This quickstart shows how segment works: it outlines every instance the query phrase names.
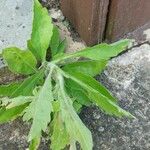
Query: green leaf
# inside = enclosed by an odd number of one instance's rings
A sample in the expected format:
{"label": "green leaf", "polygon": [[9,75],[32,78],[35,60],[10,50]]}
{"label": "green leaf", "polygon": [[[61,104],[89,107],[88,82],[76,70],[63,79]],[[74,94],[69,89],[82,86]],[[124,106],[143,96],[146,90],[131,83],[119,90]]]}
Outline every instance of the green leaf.
{"label": "green leaf", "polygon": [[87,95],[88,95],[88,94],[85,89],[84,89],[78,84],[72,80],[68,79],[65,79],[65,84],[66,90],[69,96],[74,99],[80,104],[87,106],[91,105],[90,99],[89,99]]}
{"label": "green leaf", "polygon": [[28,46],[32,52],[36,57],[39,60],[45,61],[47,49],[48,49],[49,45],[53,32],[53,27],[52,20],[49,15],[47,10],[41,6],[41,4],[37,1],[39,0],[34,0],[34,14],[33,25],[31,39],[28,43]]}
{"label": "green leaf", "polygon": [[80,53],[77,55],[94,60],[107,60],[111,58],[111,57],[115,57],[116,56],[127,48],[131,41],[127,39],[126,40],[122,40],[116,43],[109,45],[104,43],[102,44],[97,45],[93,47],[84,49],[84,50],[78,52],[76,53]]}
{"label": "green leaf", "polygon": [[[30,39],[28,40],[27,41],[27,46],[30,51],[32,51],[32,53],[35,55],[33,56],[37,56],[33,53],[35,52],[33,52],[34,48],[32,45],[31,39]],[[36,58],[37,58],[38,57],[36,57]]]}
{"label": "green leaf", "polygon": [[53,32],[53,36],[52,36],[50,44],[52,57],[57,54],[58,50],[58,47],[60,43],[60,37],[58,28],[55,26],[54,25]]}
{"label": "green leaf", "polygon": [[1,105],[6,107],[8,109],[22,105],[26,103],[30,103],[33,99],[33,96],[28,97],[30,96],[26,97],[28,96],[19,96],[14,98],[3,97],[5,98],[0,98],[0,102],[3,103]]}
{"label": "green leaf", "polygon": [[5,111],[5,107],[2,107],[1,105],[0,110],[0,114],[1,114]]}
{"label": "green leaf", "polygon": [[94,102],[103,110],[108,114],[111,115],[116,115],[114,116],[121,117],[125,116],[128,117],[133,118],[135,117],[128,112],[119,107],[119,106],[111,101],[111,100],[104,96],[99,93],[89,91],[89,96],[93,102]]}
{"label": "green leaf", "polygon": [[61,40],[58,28],[55,26],[54,25],[53,31],[53,35],[51,39],[50,45],[51,49],[51,53],[53,58],[58,57],[64,53],[66,46],[66,39],[65,39],[61,41]]}
{"label": "green leaf", "polygon": [[3,57],[8,66],[8,67],[12,72],[22,74],[28,75],[29,74],[35,73],[37,70],[36,71],[36,66],[37,62],[34,56],[30,51],[26,50],[20,50],[19,48],[13,47],[11,48],[7,48],[3,50]]}
{"label": "green leaf", "polygon": [[85,150],[92,150],[93,145],[91,133],[88,129],[83,123],[80,119],[76,112],[75,111],[72,105],[72,101],[69,96],[65,93],[63,77],[61,76],[58,77],[58,78],[60,86],[59,95],[58,97],[60,102],[61,116],[65,125],[67,132],[68,133],[70,137],[70,141],[78,141],[80,144],[82,149]]}
{"label": "green leaf", "polygon": [[39,72],[27,78],[22,82],[14,83],[12,83],[8,85],[1,85],[0,88],[0,97],[8,96],[11,97],[16,97],[21,95],[24,96],[28,96],[34,94],[32,93],[34,88],[42,82],[43,78],[44,75],[43,70],[40,70]]}
{"label": "green leaf", "polygon": [[90,61],[79,61],[68,64],[63,67],[63,70],[69,72],[75,72],[73,71],[77,72],[80,72],[90,76],[96,76],[96,75],[101,73],[106,66],[107,62],[108,61],[94,61],[88,60]]}
{"label": "green leaf", "polygon": [[[78,80],[79,81],[76,83],[80,84],[78,82],[80,81],[82,83],[86,84],[88,86],[93,90],[98,92],[107,97],[113,102],[117,102],[117,101],[112,95],[101,83],[97,81],[93,78],[82,73],[76,72],[66,72],[70,75]],[[82,86],[81,83],[80,86]]]}
{"label": "green leaf", "polygon": [[40,142],[40,138],[37,138],[33,139],[30,143],[29,150],[37,150],[39,146]]}
{"label": "green leaf", "polygon": [[32,95],[33,94],[33,90],[36,86],[41,84],[43,81],[44,74],[43,70],[40,70],[39,72],[29,77],[22,82],[19,87],[15,89],[11,96],[11,97],[15,97],[19,95],[26,96]]}
{"label": "green leaf", "polygon": [[58,55],[60,55],[64,53],[66,48],[67,43],[66,45],[66,39],[62,40],[59,44],[58,49]]}
{"label": "green leaf", "polygon": [[74,109],[75,109],[78,114],[80,113],[82,108],[82,103],[81,105],[78,101],[74,101],[73,104]]}
{"label": "green leaf", "polygon": [[[59,112],[60,110],[60,104],[58,100],[52,102],[53,108],[53,112]],[[54,93],[53,94],[54,96]]]}
{"label": "green leaf", "polygon": [[9,109],[1,108],[0,113],[0,123],[4,123],[9,121],[12,120],[16,119],[18,116],[19,118],[19,116],[28,105],[29,104],[26,104],[22,105],[15,107]]}
{"label": "green leaf", "polygon": [[116,101],[107,90],[91,77],[89,76],[87,76],[81,73],[78,73],[74,72],[73,74],[69,73],[69,77],[73,80],[79,84],[87,90],[89,94],[89,98],[94,102],[103,110],[107,113],[111,115],[114,115],[118,117],[126,116],[129,117],[133,117],[132,115],[121,108],[115,103]]}
{"label": "green leaf", "polygon": [[52,93],[51,77],[51,73],[52,73],[51,71],[45,81],[44,85],[41,88],[39,92],[35,97],[35,99],[31,102],[29,106],[25,111],[25,113],[23,119],[27,121],[33,118],[33,122],[30,130],[29,137],[29,141],[34,140],[32,139],[39,138],[41,136],[41,132],[42,130],[45,131],[47,127],[47,126],[51,119],[50,115],[53,110],[52,107],[53,96]]}
{"label": "green leaf", "polygon": [[77,150],[76,145],[76,141],[72,139],[72,141],[70,143],[70,150]]}
{"label": "green leaf", "polygon": [[8,85],[0,85],[0,97],[11,96],[14,91],[20,86],[21,82],[17,82],[19,83],[12,83]]}
{"label": "green leaf", "polygon": [[122,40],[113,44],[109,44],[111,45],[104,43],[100,44],[92,47],[86,48],[80,51],[70,54],[65,54],[62,56],[55,58],[55,60],[53,62],[57,63],[64,60],[72,58],[81,57],[88,58],[92,60],[109,60],[111,58],[116,56],[127,48],[130,43],[131,45],[131,40],[125,39],[126,40]]}
{"label": "green leaf", "polygon": [[51,138],[51,149],[54,150],[60,150],[64,149],[69,142],[69,136],[67,132],[63,122],[59,113],[55,114],[53,122],[53,132]]}
{"label": "green leaf", "polygon": [[92,144],[92,138],[91,133],[88,129],[82,122],[76,113],[72,105],[71,104],[70,100],[69,100],[67,105],[66,107],[66,103],[64,104],[62,104],[63,109],[62,111],[63,117],[67,131],[69,135],[70,135],[72,139],[74,139],[79,142],[83,150],[92,150],[93,145]]}

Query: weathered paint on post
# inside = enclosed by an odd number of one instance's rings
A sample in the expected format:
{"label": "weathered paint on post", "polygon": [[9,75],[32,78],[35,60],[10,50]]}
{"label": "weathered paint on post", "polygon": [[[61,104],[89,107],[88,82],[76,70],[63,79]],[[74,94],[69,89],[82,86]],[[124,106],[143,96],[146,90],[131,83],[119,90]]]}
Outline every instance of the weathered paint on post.
{"label": "weathered paint on post", "polygon": [[[105,36],[108,41],[113,41],[117,40],[122,37],[126,36],[127,34],[136,30],[139,28],[145,28],[149,26],[143,26],[149,23],[150,25],[150,0],[111,0],[109,7],[109,12],[107,20],[106,36]],[[138,32],[135,32],[136,35],[131,35],[134,36],[139,35]],[[140,30],[139,31],[141,34]]]}
{"label": "weathered paint on post", "polygon": [[143,30],[150,28],[150,0],[61,0],[61,7],[64,14],[70,21],[78,32],[84,41],[89,45],[93,45],[99,43],[103,40],[105,40],[109,42],[115,41],[123,37],[127,37],[134,38],[139,41],[144,38],[143,37]]}
{"label": "weathered paint on post", "polygon": [[105,28],[106,19],[109,1],[110,0],[61,0],[61,7],[64,14],[70,21],[74,26],[79,33],[80,35],[83,39],[88,45],[92,45],[96,43],[98,43],[102,41]]}

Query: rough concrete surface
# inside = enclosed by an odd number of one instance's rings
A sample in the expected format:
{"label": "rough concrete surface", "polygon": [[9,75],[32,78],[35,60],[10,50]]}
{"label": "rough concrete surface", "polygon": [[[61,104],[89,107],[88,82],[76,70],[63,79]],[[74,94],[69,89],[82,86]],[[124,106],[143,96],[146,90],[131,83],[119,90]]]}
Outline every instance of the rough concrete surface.
{"label": "rough concrete surface", "polygon": [[32,21],[32,0],[1,0],[0,3],[0,50],[6,47],[11,46],[17,46],[23,48],[27,47],[26,46],[26,40],[30,38]]}

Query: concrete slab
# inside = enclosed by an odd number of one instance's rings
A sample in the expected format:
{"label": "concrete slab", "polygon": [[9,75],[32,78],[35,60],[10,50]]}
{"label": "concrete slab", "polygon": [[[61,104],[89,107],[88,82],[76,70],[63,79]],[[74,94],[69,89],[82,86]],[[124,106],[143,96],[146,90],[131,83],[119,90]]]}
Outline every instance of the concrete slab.
{"label": "concrete slab", "polygon": [[0,5],[0,51],[4,48],[10,46],[17,46],[22,48],[26,48],[26,40],[30,38],[32,22],[32,0],[1,0]]}
{"label": "concrete slab", "polygon": [[94,141],[94,146],[93,150],[150,150],[150,90],[150,44],[144,44],[141,46],[133,48],[128,52],[118,57],[111,60],[107,68],[102,75],[96,78],[103,83],[113,94],[114,96],[118,98],[120,106],[134,115],[137,119],[125,119],[127,118],[120,119],[106,115],[99,110],[98,108],[94,107],[90,108],[86,108],[82,113],[82,118],[92,132]]}

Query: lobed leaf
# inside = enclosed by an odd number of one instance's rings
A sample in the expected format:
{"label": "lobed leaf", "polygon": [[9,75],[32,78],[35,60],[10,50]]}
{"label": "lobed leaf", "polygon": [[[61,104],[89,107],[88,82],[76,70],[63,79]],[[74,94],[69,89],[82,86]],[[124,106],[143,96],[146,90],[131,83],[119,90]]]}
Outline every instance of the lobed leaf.
{"label": "lobed leaf", "polygon": [[32,139],[39,138],[41,136],[41,132],[42,130],[45,131],[47,127],[47,126],[51,119],[50,115],[53,109],[52,106],[53,97],[52,93],[51,76],[51,71],[46,79],[44,84],[41,88],[39,92],[35,98],[30,104],[29,106],[25,111],[25,113],[23,119],[27,121],[31,119],[33,119],[33,122],[30,130],[29,137],[29,141],[34,140]]}
{"label": "lobed leaf", "polygon": [[[79,142],[83,150],[92,150],[93,145],[92,144],[92,138],[91,133],[88,129],[82,122],[76,113],[72,105],[71,104],[71,100],[67,99],[69,98],[65,99],[68,101],[67,107],[65,102],[65,104],[61,104],[64,105],[61,107],[63,107],[62,111],[63,119],[64,120],[67,131],[71,138],[72,139],[73,139]],[[64,102],[64,99],[63,100]]]}
{"label": "lobed leaf", "polygon": [[49,45],[53,32],[53,27],[52,20],[49,15],[47,10],[41,6],[41,5],[38,0],[34,0],[34,13],[33,26],[32,31],[31,40],[28,41],[28,47],[38,60],[40,60],[45,61],[47,49],[48,49]]}
{"label": "lobed leaf", "polygon": [[68,135],[69,133],[70,138],[70,142],[74,141],[74,144],[77,140],[80,144],[82,149],[85,150],[92,150],[93,145],[91,132],[88,129],[83,123],[80,119],[76,112],[75,111],[72,105],[72,101],[65,92],[64,87],[63,79],[61,77],[59,78],[60,86],[59,100],[60,102],[61,116],[65,125]]}
{"label": "lobed leaf", "polygon": [[37,70],[36,68],[37,62],[34,56],[30,51],[26,50],[23,51],[16,47],[10,47],[12,48],[8,48],[4,49],[2,54],[4,59],[8,66],[8,67],[12,72],[21,74],[28,75],[36,72]]}
{"label": "lobed leaf", "polygon": [[1,106],[5,106],[6,109],[8,109],[22,105],[26,103],[30,103],[33,99],[33,97],[29,96],[31,97],[27,96],[29,97],[25,96],[19,96],[14,98],[3,97],[5,98],[0,98],[0,102],[2,103]]}
{"label": "lobed leaf", "polygon": [[61,117],[60,114],[61,113],[56,113],[54,117],[53,124],[53,132],[51,138],[51,149],[54,150],[61,150],[65,148],[68,143],[69,145],[69,136],[67,132]]}

